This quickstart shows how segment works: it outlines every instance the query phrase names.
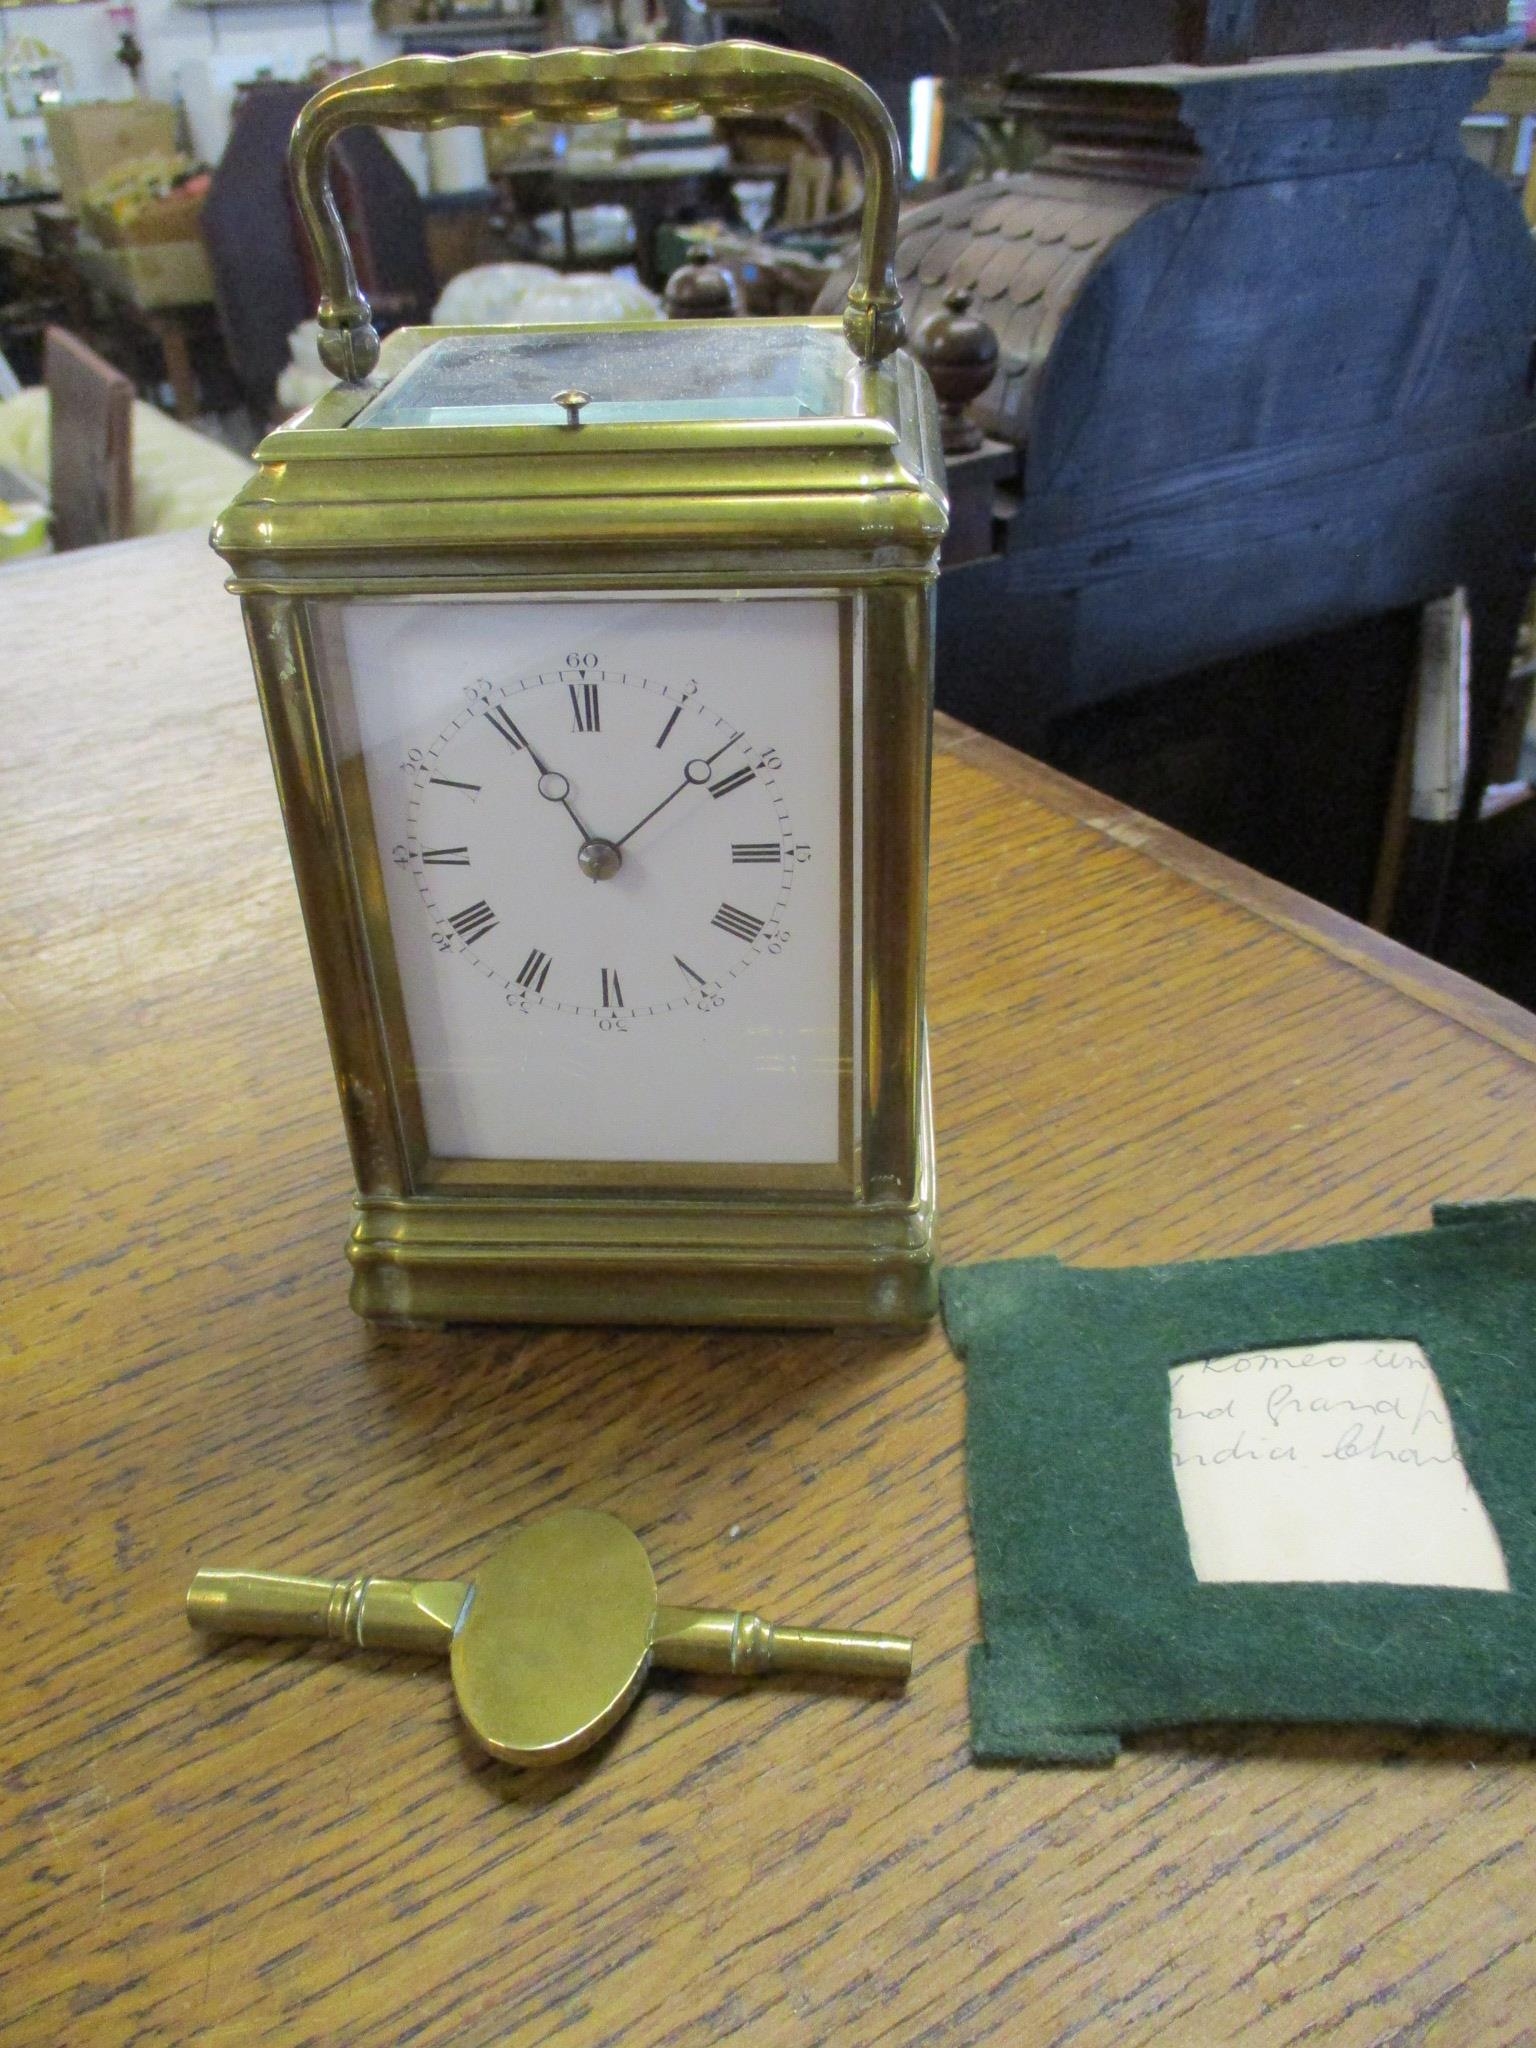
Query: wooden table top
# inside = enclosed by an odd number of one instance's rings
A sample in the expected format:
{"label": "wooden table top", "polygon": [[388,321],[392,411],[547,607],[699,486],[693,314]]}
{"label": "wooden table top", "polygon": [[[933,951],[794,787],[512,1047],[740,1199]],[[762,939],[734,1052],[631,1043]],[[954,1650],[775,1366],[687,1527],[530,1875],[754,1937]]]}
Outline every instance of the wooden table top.
{"label": "wooden table top", "polygon": [[[0,765],[9,853],[0,996],[7,1176],[0,1501],[4,1602],[0,2040],[27,2042],[707,2044],[738,2028],[754,2043],[1332,2043],[1531,2042],[1536,2001],[1530,1745],[1364,1731],[1213,1731],[1141,1741],[1110,1771],[976,1769],[968,1759],[964,1664],[976,1619],[962,1467],[963,1378],[942,1337],[517,1330],[375,1335],[345,1307],[348,1163],[235,604],[199,535],[71,555],[0,573]],[[1426,1224],[1431,1199],[1501,1196],[1536,1186],[1536,1019],[959,728],[944,727],[937,759],[930,1002],[947,1257],[1046,1252],[1106,1263],[1290,1247]],[[460,1734],[445,1670],[422,1659],[282,1643],[205,1648],[186,1628],[181,1598],[197,1564],[466,1576],[505,1526],[566,1502],[615,1509],[645,1535],[668,1598],[754,1605],[775,1619],[912,1632],[919,1661],[907,1696],[659,1679],[601,1751],[546,1775],[509,1772]]]}

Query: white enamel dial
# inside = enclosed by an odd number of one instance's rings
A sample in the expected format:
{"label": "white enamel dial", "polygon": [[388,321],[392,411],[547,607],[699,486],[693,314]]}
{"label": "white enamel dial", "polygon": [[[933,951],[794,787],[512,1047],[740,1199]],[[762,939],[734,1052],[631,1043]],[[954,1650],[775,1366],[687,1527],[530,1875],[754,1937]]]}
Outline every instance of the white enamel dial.
{"label": "white enamel dial", "polygon": [[841,609],[834,597],[351,601],[335,609],[328,689],[350,682],[336,729],[353,734],[364,765],[415,1081],[431,1153],[441,1158],[827,1164],[844,1157],[849,1045],[842,989],[858,902],[843,884],[855,822],[842,816],[844,706]]}
{"label": "white enamel dial", "polygon": [[473,683],[449,723],[418,755],[407,807],[407,836],[390,850],[394,863],[411,869],[439,945],[497,984],[516,1005],[602,1020],[654,1018],[692,1005],[716,1007],[754,960],[784,951],[796,868],[810,864],[815,848],[794,836],[782,755],[712,708],[697,681],[668,682],[599,666],[597,654],[576,647],[553,671]]}

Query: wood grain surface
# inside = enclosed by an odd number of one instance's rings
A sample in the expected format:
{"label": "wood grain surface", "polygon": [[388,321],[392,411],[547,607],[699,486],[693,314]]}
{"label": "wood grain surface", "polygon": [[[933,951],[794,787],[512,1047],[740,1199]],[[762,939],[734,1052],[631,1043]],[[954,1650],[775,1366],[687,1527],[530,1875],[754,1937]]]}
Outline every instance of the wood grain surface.
{"label": "wood grain surface", "polygon": [[[0,761],[8,853],[0,1005],[5,1117],[0,1723],[0,2040],[25,2043],[700,2044],[738,2032],[756,2044],[1507,2043],[1536,2041],[1535,1781],[1528,1746],[1365,1732],[1221,1731],[1143,1741],[1111,1772],[979,1770],[968,1759],[963,1659],[977,1626],[963,1490],[961,1372],[941,1337],[511,1330],[380,1337],[350,1316],[341,1257],[351,1182],[235,605],[196,535],[90,551],[0,576]],[[1104,1263],[1287,1247],[1427,1223],[1431,1198],[1504,1196],[1536,1185],[1536,1023],[1519,1011],[993,746],[946,726],[937,763],[930,989],[947,1256],[1045,1252]],[[775,1619],[911,1631],[919,1662],[904,1699],[803,1685],[657,1681],[600,1751],[548,1775],[511,1773],[468,1746],[441,1666],[301,1644],[200,1645],[181,1616],[197,1564],[467,1575],[504,1527],[562,1502],[612,1508],[643,1532],[667,1599],[752,1603]]]}

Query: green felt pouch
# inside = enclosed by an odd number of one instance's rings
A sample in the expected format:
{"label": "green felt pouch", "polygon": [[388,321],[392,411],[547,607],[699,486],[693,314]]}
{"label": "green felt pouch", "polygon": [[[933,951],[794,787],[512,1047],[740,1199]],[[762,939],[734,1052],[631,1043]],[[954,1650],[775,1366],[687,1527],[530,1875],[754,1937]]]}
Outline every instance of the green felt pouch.
{"label": "green felt pouch", "polygon": [[[1374,1722],[1536,1733],[1536,1202],[1438,1208],[1432,1231],[1277,1255],[1127,1269],[1079,1269],[1046,1258],[951,1269],[942,1281],[945,1325],[968,1370],[968,1472],[984,1641],[971,1653],[972,1746],[978,1760],[1111,1761],[1125,1732],[1209,1721]],[[1416,1341],[1434,1368],[1464,1464],[1502,1546],[1510,1591],[1371,1583],[1208,1583],[1195,1577],[1170,1447],[1170,1371],[1189,1361],[1346,1339]]]}

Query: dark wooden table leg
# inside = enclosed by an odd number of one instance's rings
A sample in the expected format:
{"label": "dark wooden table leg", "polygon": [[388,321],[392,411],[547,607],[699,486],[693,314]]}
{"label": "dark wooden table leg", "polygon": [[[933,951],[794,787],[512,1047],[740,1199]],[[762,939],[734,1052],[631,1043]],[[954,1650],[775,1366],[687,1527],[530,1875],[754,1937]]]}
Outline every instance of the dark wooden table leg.
{"label": "dark wooden table leg", "polygon": [[165,312],[145,314],[146,320],[160,345],[164,357],[166,376],[173,392],[175,416],[180,420],[189,421],[197,417],[201,409],[200,385],[192,364],[185,322],[174,308]]}

